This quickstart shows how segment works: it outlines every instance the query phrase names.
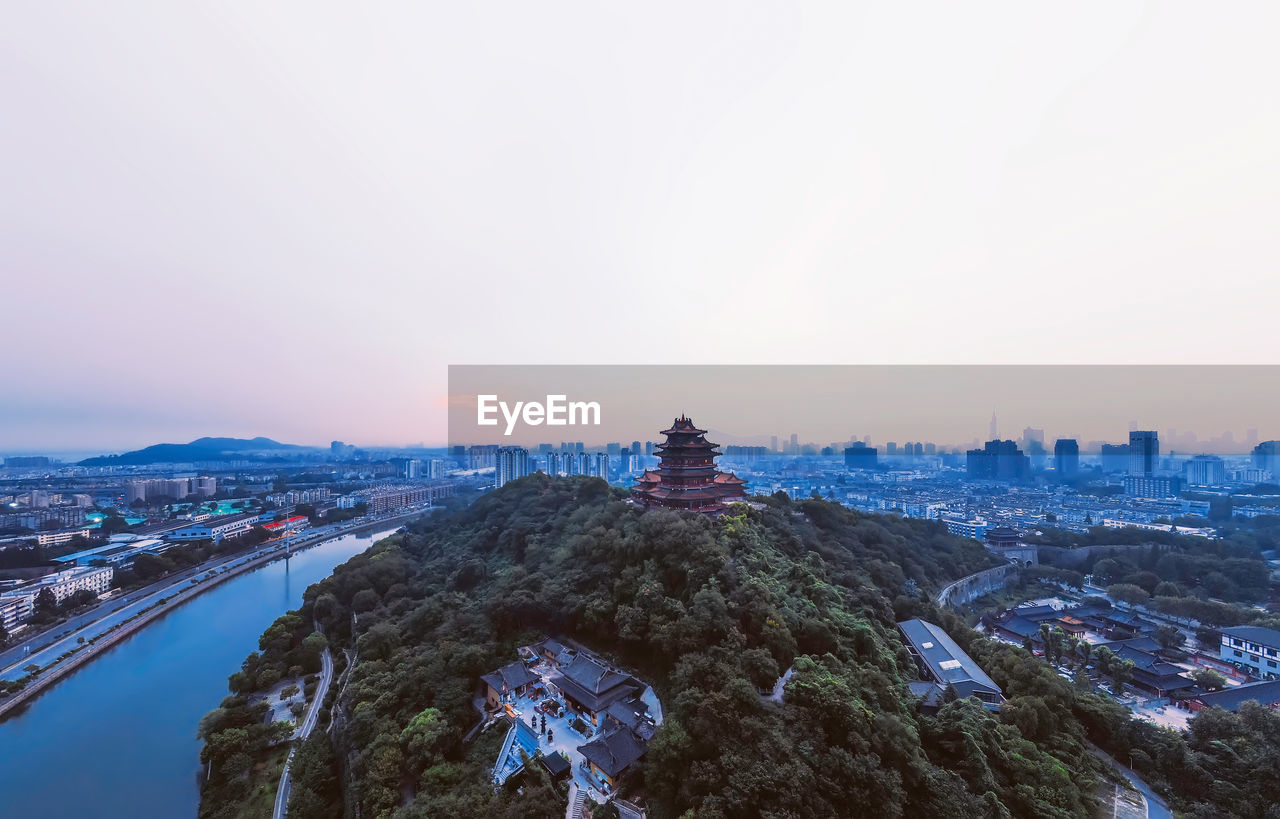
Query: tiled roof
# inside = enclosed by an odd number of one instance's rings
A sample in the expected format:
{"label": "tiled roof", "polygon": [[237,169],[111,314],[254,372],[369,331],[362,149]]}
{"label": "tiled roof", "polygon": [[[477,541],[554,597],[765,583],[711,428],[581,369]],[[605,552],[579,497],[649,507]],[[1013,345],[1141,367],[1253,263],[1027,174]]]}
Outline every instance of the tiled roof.
{"label": "tiled roof", "polygon": [[647,746],[627,728],[620,727],[598,737],[577,749],[584,757],[607,775],[613,777],[620,773],[644,754]]}
{"label": "tiled roof", "polygon": [[522,662],[517,661],[488,674],[484,675],[480,678],[494,689],[500,692],[504,690],[512,691],[538,679]]}

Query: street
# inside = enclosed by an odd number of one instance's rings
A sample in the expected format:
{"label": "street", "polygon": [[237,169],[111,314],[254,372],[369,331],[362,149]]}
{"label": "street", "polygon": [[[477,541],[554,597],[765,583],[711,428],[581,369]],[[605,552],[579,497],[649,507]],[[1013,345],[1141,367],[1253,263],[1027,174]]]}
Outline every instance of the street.
{"label": "street", "polygon": [[273,815],[274,819],[281,819],[285,816],[291,791],[290,766],[298,745],[305,741],[315,726],[320,708],[332,680],[333,672],[332,654],[327,647],[322,655],[322,667],[320,680],[302,724],[295,735],[295,743],[286,759],[279,784]]}
{"label": "street", "polygon": [[[217,559],[176,573],[148,586],[106,600],[58,625],[53,629],[19,642],[0,653],[0,679],[13,681],[27,675],[23,669],[34,663],[44,668],[85,642],[102,635],[154,605],[161,599],[200,589],[190,581],[208,574],[234,570],[246,564],[283,553],[286,547],[284,541],[272,541],[254,550]],[[376,520],[368,519],[318,527],[290,540],[287,547],[292,551],[344,534],[351,530],[388,522],[425,510],[413,510],[407,514],[403,512]]]}

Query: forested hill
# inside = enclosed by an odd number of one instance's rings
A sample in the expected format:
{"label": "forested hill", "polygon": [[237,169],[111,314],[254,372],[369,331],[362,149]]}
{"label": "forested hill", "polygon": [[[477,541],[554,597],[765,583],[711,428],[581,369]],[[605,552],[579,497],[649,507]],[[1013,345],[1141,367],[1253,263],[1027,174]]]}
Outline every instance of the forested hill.
{"label": "forested hill", "polygon": [[[974,640],[972,650],[1011,697],[1000,716],[968,700],[948,702],[934,718],[920,715],[905,686],[916,671],[893,626],[896,620],[921,615],[944,623],[966,644],[973,634],[927,601],[943,583],[991,564],[980,545],[950,536],[936,523],[859,514],[827,502],[769,499],[764,509],[716,518],[635,509],[598,479],[551,479],[538,473],[378,544],[308,591],[301,619],[291,614],[299,640],[314,616],[334,644],[349,642],[355,613],[359,658],[335,713],[335,752],[313,739],[299,756],[291,818],[342,814],[378,817],[563,816],[563,804],[546,780],[526,782],[522,792],[492,792],[487,769],[494,760],[461,741],[478,716],[472,705],[479,675],[511,661],[515,647],[547,633],[572,636],[653,681],[667,714],[646,755],[622,786],[647,802],[652,816],[1084,817],[1092,814],[1095,763],[1086,750],[1072,686],[1021,649]],[[204,816],[234,815],[235,781],[219,781],[215,731],[235,697],[206,722],[206,759],[213,773],[201,811]],[[253,656],[233,679],[233,689],[250,690],[255,676],[286,660],[269,652]],[[757,692],[795,664],[783,705],[764,702]],[[330,784],[341,769],[343,793]]]}

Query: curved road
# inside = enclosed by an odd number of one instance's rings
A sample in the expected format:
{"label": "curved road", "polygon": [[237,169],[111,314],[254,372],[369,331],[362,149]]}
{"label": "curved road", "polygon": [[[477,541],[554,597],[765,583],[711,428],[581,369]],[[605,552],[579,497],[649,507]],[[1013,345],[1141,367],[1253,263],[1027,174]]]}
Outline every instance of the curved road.
{"label": "curved road", "polygon": [[[230,571],[270,556],[283,554],[286,544],[282,541],[272,541],[262,547],[184,570],[144,588],[105,600],[87,612],[76,616],[56,627],[56,632],[47,631],[19,643],[0,653],[0,679],[16,680],[26,675],[24,668],[33,663],[46,668],[65,653],[134,617],[160,600],[200,588],[191,581],[209,574]],[[415,515],[428,510],[420,509],[375,519],[369,518],[317,527],[291,539],[289,546],[291,552],[343,534],[351,530]]]}
{"label": "curved road", "polygon": [[1148,819],[1173,819],[1173,814],[1164,799],[1157,794],[1133,771],[1120,763],[1107,753],[1096,746],[1091,746],[1090,751],[1098,758],[1109,764],[1124,776],[1134,788],[1140,792],[1145,800]]}
{"label": "curved road", "polygon": [[322,667],[320,680],[306,715],[300,728],[295,735],[295,743],[285,761],[274,806],[273,819],[283,819],[286,814],[288,801],[291,793],[290,766],[298,745],[305,741],[316,725],[320,708],[332,680],[333,672],[333,664],[330,650],[326,647],[322,655]]}

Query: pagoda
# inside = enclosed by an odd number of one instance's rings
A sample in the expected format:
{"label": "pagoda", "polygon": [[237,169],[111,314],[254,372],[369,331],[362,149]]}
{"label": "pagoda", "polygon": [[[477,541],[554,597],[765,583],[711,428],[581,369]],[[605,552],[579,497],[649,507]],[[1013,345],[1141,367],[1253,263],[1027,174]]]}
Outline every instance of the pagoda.
{"label": "pagoda", "polygon": [[717,444],[706,441],[706,431],[696,427],[691,420],[683,416],[674,420],[670,428],[661,432],[667,440],[655,449],[660,459],[658,469],[643,471],[632,490],[633,501],[647,508],[655,507],[711,514],[722,514],[731,503],[746,500],[745,481],[732,474],[716,470],[715,459],[719,454]]}

